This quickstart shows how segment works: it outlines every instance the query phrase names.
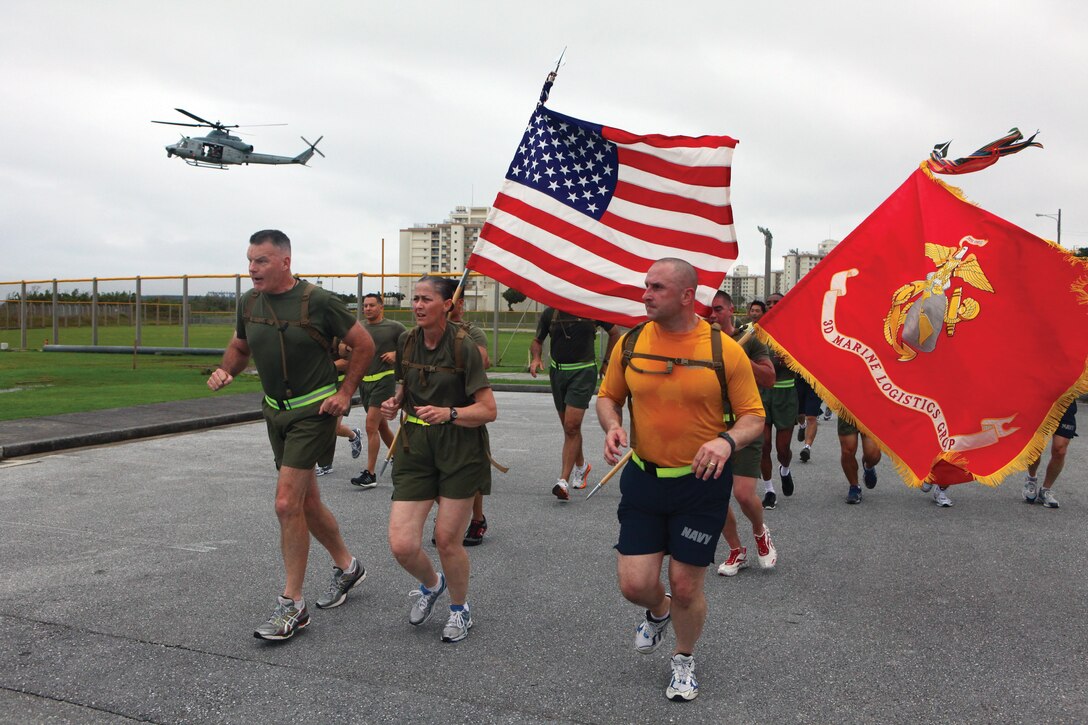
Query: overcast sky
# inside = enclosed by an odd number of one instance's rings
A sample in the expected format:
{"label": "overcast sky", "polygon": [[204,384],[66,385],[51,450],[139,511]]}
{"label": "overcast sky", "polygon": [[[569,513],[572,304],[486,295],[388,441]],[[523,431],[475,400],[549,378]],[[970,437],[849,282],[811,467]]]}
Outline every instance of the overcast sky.
{"label": "overcast sky", "polygon": [[[0,281],[97,276],[244,273],[246,239],[257,228],[280,227],[292,238],[297,273],[378,272],[382,237],[386,240],[386,270],[396,271],[398,230],[415,222],[442,221],[456,204],[491,204],[551,65],[565,45],[568,51],[548,106],[564,113],[638,133],[727,134],[739,139],[733,167],[733,203],[741,262],[762,269],[762,225],[774,231],[776,268],[789,247],[812,251],[821,239],[844,237],[912,172],[936,143],[952,139],[951,156],[963,156],[1017,126],[1028,136],[1038,128],[1045,150],[1029,149],[983,172],[953,179],[975,203],[1033,232],[1053,239],[1056,223],[1035,213],[1062,211],[1064,245],[1088,245],[1088,61],[1088,6],[1081,2],[785,2],[483,1],[439,2],[73,2],[7,0],[0,11],[0,82],[6,102],[0,120]],[[185,121],[175,106],[227,124],[288,123],[286,127],[256,128],[246,139],[260,152],[294,156],[305,148],[299,137],[326,137],[310,166],[250,166],[221,171],[191,168],[163,151],[184,130],[150,123],[152,119]]]}

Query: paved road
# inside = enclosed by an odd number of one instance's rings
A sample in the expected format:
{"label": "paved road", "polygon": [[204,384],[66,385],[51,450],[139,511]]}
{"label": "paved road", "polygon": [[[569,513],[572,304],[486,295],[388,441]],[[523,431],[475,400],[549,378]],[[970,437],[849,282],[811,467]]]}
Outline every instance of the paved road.
{"label": "paved road", "polygon": [[[372,722],[415,719],[427,722],[1083,722],[1088,720],[1088,538],[1086,532],[1088,444],[1074,440],[1056,511],[1023,504],[1016,479],[995,490],[971,484],[953,489],[954,508],[937,509],[929,497],[902,485],[884,462],[878,487],[858,506],[846,506],[833,423],[820,431],[812,464],[795,466],[798,491],[767,516],[781,555],[777,570],[708,578],[709,617],[696,659],[702,694],[693,704],[666,701],[667,652],[641,656],[630,646],[641,612],[618,595],[614,574],[616,486],[610,485],[592,500],[560,504],[550,495],[561,432],[548,394],[498,393],[501,421],[491,428],[496,458],[512,466],[486,504],[491,527],[484,545],[472,551],[474,628],[468,640],[454,645],[440,643],[441,616],[417,629],[406,623],[411,579],[392,561],[385,539],[390,490],[388,480],[372,491],[354,490],[346,481],[356,470],[344,444],[321,490],[370,576],[339,610],[314,612],[311,627],[278,646],[251,638],[252,628],[267,616],[282,580],[272,499],[274,472],[261,424],[248,424],[5,461],[0,472],[0,721],[18,723]],[[315,546],[305,592],[314,599],[325,587],[329,561]],[[591,413],[585,428],[595,476],[600,474],[602,436]]]}

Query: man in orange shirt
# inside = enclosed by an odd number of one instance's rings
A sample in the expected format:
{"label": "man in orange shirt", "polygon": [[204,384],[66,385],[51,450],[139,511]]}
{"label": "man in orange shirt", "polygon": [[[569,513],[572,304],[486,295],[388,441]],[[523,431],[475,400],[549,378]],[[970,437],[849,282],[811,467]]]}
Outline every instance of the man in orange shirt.
{"label": "man in orange shirt", "polygon": [[[748,358],[736,343],[694,314],[697,273],[684,260],[669,258],[654,263],[647,273],[644,300],[649,321],[641,327],[631,353],[620,340],[621,355],[612,355],[597,398],[596,413],[606,434],[604,458],[615,465],[629,441],[622,424],[623,405],[630,395],[632,408],[631,435],[633,454],[620,479],[622,495],[617,514],[620,522],[617,565],[620,591],[629,601],[646,608],[646,618],[636,629],[635,648],[647,655],[659,646],[670,621],[675,621],[676,645],[671,662],[672,676],[665,695],[674,701],[691,700],[699,694],[692,655],[706,616],[704,579],[726,519],[732,480],[730,457],[762,434],[764,412]],[[723,390],[713,366],[712,334],[719,336],[727,390]],[[659,580],[665,555],[671,556],[668,571],[670,595]],[[736,422],[726,431],[723,391],[726,395]]]}

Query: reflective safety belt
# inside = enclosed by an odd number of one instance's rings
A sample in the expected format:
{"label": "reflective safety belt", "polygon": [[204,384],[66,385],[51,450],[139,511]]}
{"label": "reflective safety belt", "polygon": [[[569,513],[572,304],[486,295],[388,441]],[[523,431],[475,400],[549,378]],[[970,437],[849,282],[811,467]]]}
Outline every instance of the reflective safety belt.
{"label": "reflective safety belt", "polygon": [[368,383],[377,381],[381,379],[390,375],[394,374],[395,370],[394,369],[390,369],[385,371],[371,375],[367,375],[362,378],[362,381]]}
{"label": "reflective safety belt", "polygon": [[793,388],[795,385],[795,379],[790,379],[786,380],[776,381],[773,387],[777,389],[778,388]]}
{"label": "reflective safety belt", "polygon": [[[411,415],[406,415],[405,421],[423,426],[429,426],[433,424],[431,424],[424,421],[423,420]],[[449,421],[445,421],[443,422],[436,425],[445,425],[449,423]]]}
{"label": "reflective safety belt", "polygon": [[592,361],[588,362],[578,363],[561,364],[554,361],[554,358],[551,362],[551,366],[557,369],[569,371],[570,370],[576,370],[588,368],[596,368],[596,362]]}
{"label": "reflective safety belt", "polygon": [[331,384],[307,394],[284,400],[278,400],[266,395],[264,399],[269,406],[278,410],[287,411],[295,409],[316,403],[328,398],[335,394],[337,390],[336,384]]}
{"label": "reflective safety belt", "polygon": [[631,460],[641,469],[646,472],[659,478],[679,478],[693,473],[693,469],[691,465],[671,468],[660,467],[653,463],[642,459],[635,453],[632,453]]}

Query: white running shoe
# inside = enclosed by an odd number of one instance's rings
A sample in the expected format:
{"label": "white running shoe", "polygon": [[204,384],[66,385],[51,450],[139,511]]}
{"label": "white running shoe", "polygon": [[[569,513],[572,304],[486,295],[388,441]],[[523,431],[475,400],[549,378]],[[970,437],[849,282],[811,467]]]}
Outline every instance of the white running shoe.
{"label": "white running shoe", "polygon": [[951,500],[947,495],[945,489],[940,487],[935,487],[933,493],[933,499],[937,506],[942,507],[950,507],[953,505]]}
{"label": "white running shoe", "polygon": [[757,551],[757,558],[762,569],[771,569],[775,567],[777,559],[777,551],[771,539],[769,530],[765,524],[761,535],[756,537]]}
{"label": "white running shoe", "polygon": [[573,470],[569,486],[574,489],[584,489],[587,484],[587,477],[591,470],[591,464],[586,463],[580,468],[576,466]]}
{"label": "white running shoe", "polygon": [[1059,504],[1055,496],[1052,494],[1051,489],[1045,488],[1041,488],[1037,498],[1043,503],[1043,505],[1048,508],[1059,508]]}
{"label": "white running shoe", "polygon": [[466,638],[473,624],[470,611],[466,605],[464,609],[459,611],[451,610],[448,620],[443,630],[441,640],[444,642],[457,642]]}
{"label": "white running shoe", "polygon": [[694,672],[694,657],[676,653],[671,660],[672,676],[666,691],[667,698],[673,701],[692,701],[698,696],[698,685]]}
{"label": "white running shoe", "polygon": [[741,568],[747,568],[748,564],[746,553],[746,547],[741,547],[736,549],[731,549],[728,558],[718,567],[717,572],[719,575],[729,577],[735,576]]}
{"label": "white running shoe", "polygon": [[559,479],[552,489],[552,493],[561,501],[569,501],[570,499],[569,487],[567,481],[563,479]]}
{"label": "white running shoe", "polygon": [[362,432],[359,428],[353,428],[352,431],[355,437],[349,441],[351,449],[351,454],[353,459],[357,459],[361,455],[363,441]]}
{"label": "white running shoe", "polygon": [[1025,480],[1022,493],[1024,498],[1027,503],[1035,503],[1039,493],[1038,479],[1028,476]]}
{"label": "white running shoe", "polygon": [[[636,627],[635,649],[642,654],[649,654],[656,650],[660,644],[671,620],[671,613],[659,622],[652,620],[650,610],[646,610],[645,619]],[[670,599],[672,595],[666,594]]]}
{"label": "white running shoe", "polygon": [[928,493],[933,489],[934,483],[926,482],[921,485],[921,491],[924,493]]}

